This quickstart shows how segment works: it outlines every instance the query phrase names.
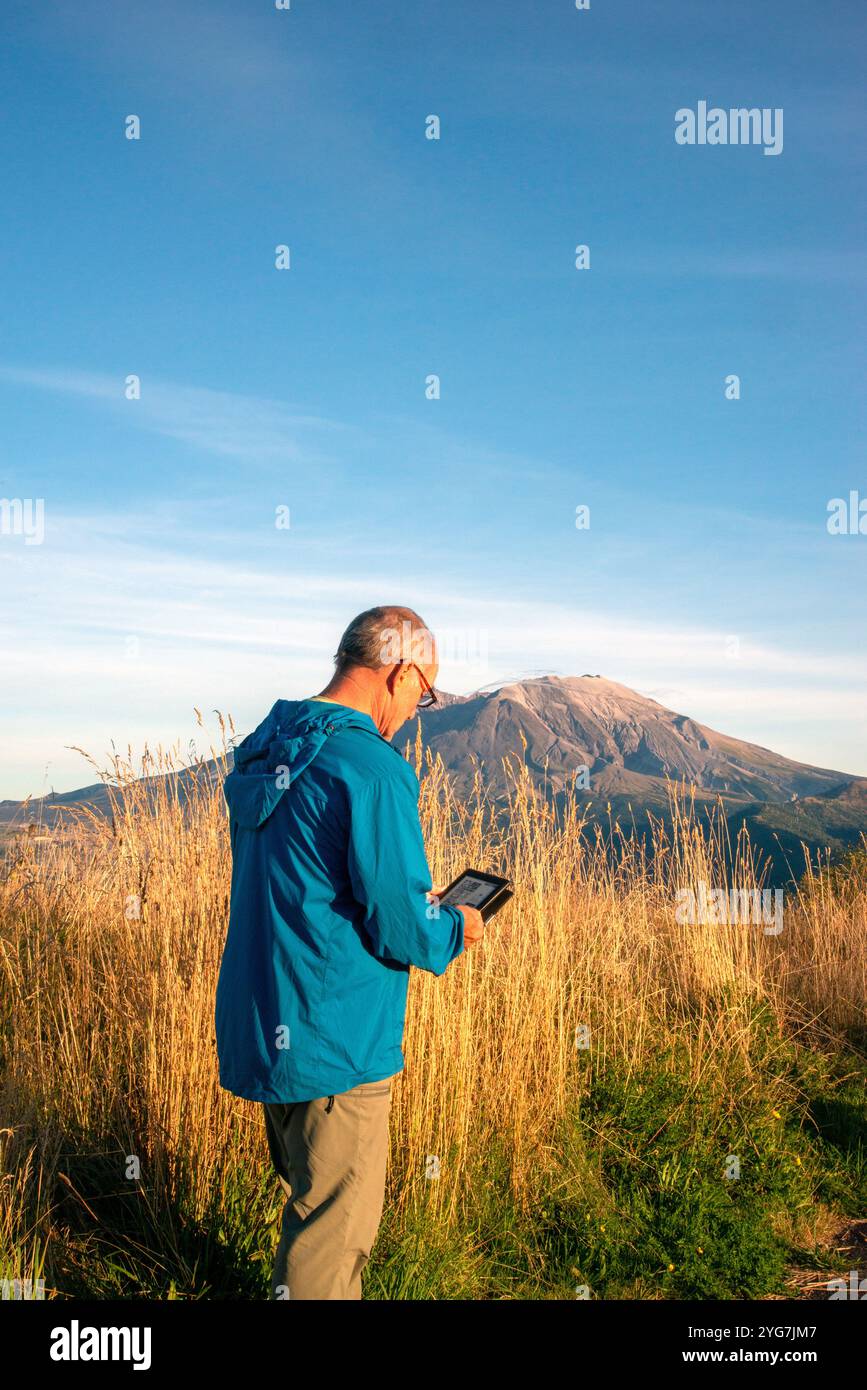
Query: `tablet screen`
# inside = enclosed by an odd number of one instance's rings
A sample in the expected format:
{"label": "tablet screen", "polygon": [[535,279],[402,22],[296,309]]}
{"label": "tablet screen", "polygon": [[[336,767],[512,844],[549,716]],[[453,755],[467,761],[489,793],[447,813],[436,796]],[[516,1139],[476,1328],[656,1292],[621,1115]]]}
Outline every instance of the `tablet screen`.
{"label": "tablet screen", "polygon": [[463,904],[481,909],[493,896],[500,892],[506,881],[502,879],[482,876],[471,871],[466,871],[448,889],[440,900],[441,904],[458,906]]}

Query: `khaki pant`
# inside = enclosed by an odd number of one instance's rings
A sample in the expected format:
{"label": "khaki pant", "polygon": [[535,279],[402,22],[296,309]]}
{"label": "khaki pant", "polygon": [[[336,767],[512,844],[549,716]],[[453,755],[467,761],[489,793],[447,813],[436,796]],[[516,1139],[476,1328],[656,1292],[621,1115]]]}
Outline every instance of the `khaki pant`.
{"label": "khaki pant", "polygon": [[264,1104],[266,1133],[272,1159],[286,1198],[271,1284],[271,1299],[318,1300],[361,1299],[361,1274],[369,1258],[382,1216],[388,1149],[388,1128],[393,1076],[383,1080],[363,1084],[334,1096],[293,1103]]}

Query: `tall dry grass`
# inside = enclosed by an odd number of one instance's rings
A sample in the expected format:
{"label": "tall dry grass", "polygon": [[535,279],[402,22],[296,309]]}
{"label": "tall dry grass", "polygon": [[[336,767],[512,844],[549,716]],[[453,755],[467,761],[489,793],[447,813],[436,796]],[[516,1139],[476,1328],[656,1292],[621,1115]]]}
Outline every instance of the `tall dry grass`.
{"label": "tall dry grass", "polygon": [[[509,762],[508,815],[496,817],[478,779],[472,796],[459,801],[444,769],[416,744],[415,762],[422,779],[421,813],[434,882],[446,882],[466,865],[508,871],[517,886],[513,902],[489,925],[485,940],[437,978],[413,970],[404,1045],[407,1063],[394,1093],[388,1206],[399,1213],[422,1203],[439,1223],[460,1222],[469,1179],[494,1151],[507,1156],[512,1194],[519,1207],[535,1200],[540,1172],[557,1168],[556,1124],[608,1057],[637,1070],[675,1043],[686,1053],[695,1090],[731,1075],[748,1087],[758,1003],[770,1011],[782,1035],[834,1036],[863,1022],[867,962],[865,893],[841,895],[819,874],[787,898],[783,934],[768,936],[757,927],[680,926],[674,919],[674,889],[698,883],[752,885],[763,875],[748,843],[724,844],[723,820],[705,826],[688,795],[673,793],[673,828],[654,827],[654,857],[616,827],[603,834],[573,794],[558,814],[535,790],[520,757]],[[172,776],[179,754],[116,757],[105,775],[114,813],[109,820],[83,811],[53,833],[22,839],[10,849],[0,890],[0,1025],[4,1054],[0,1093],[0,1272],[64,1287],[58,1204],[79,1204],[99,1225],[100,1211],[69,1174],[69,1155],[100,1144],[117,1166],[117,1189],[129,1192],[128,1155],[141,1160],[142,1182],[132,1185],[170,1243],[177,1210],[204,1224],[234,1198],[234,1174],[262,1171],[268,1163],[260,1108],[219,1089],[213,1032],[214,992],[227,921],[230,855],[222,790],[200,758],[189,767],[187,796],[180,799]],[[444,1182],[424,1181],[428,1156],[439,1155]],[[222,743],[210,753],[225,772],[226,730],[221,721]],[[589,1028],[589,1049],[576,1047],[576,1029]]]}

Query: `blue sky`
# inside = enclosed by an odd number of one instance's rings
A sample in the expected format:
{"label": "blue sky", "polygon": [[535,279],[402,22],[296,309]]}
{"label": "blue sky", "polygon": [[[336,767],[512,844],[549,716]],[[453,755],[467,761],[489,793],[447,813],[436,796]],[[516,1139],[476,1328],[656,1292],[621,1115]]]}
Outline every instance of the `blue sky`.
{"label": "blue sky", "polygon": [[[307,696],[325,685],[339,633],[357,611],[382,601],[411,603],[445,637],[440,686],[457,691],[540,673],[608,675],[716,728],[812,763],[867,774],[867,663],[864,604],[867,535],[829,535],[828,500],[867,488],[863,446],[863,47],[867,25],[861,4],[590,2],[396,4],[295,0],[286,12],[263,3],[6,3],[2,52],[4,178],[0,497],[45,500],[43,543],[0,534],[4,668],[0,693],[0,798],[65,790],[93,779],[73,744],[101,758],[110,745],[202,740],[192,709],[230,711],[240,732],[256,724],[275,698]],[[784,109],[784,147],[677,145],[674,112],[698,104]],[[590,270],[575,270],[577,244],[591,246]],[[274,269],[277,245],[290,246],[291,270]],[[741,377],[741,399],[724,398],[727,374]],[[141,117],[141,139],[124,138],[127,115]],[[141,400],[124,398],[129,374],[141,377]],[[575,529],[576,506],[590,506],[590,529]],[[428,115],[440,116],[440,140],[424,138]],[[440,376],[440,400],[426,399],[428,375]],[[290,508],[290,528],[275,528],[276,507]]]}

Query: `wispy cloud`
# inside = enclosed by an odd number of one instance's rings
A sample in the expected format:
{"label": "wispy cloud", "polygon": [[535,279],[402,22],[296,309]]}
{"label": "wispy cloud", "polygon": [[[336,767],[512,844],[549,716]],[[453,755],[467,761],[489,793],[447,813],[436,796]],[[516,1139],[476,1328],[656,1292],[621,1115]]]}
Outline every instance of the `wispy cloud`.
{"label": "wispy cloud", "polygon": [[[358,453],[374,454],[383,442],[399,440],[406,456],[435,459],[439,475],[449,469],[464,471],[472,464],[474,476],[509,477],[536,483],[569,476],[565,470],[524,455],[467,439],[445,428],[408,415],[377,413],[369,425],[342,422],[263,397],[142,378],[140,400],[125,399],[125,378],[70,368],[32,368],[0,363],[0,381],[91,401],[111,410],[118,423],[178,440],[196,450],[218,456],[272,463],[304,464],[309,471],[327,464],[344,472],[352,468]],[[415,480],[420,486],[426,480],[418,473]]]}
{"label": "wispy cloud", "polygon": [[[67,517],[47,545],[4,555],[4,763],[17,770],[13,784],[0,789],[9,796],[30,785],[34,769],[22,766],[16,740],[30,737],[37,718],[55,762],[56,785],[75,786],[80,769],[63,744],[106,747],[110,738],[174,741],[195,706],[231,710],[242,724],[255,722],[277,695],[300,697],[325,683],[339,632],[354,612],[381,601],[405,601],[417,606],[444,640],[440,686],[462,693],[534,670],[566,675],[597,672],[665,700],[664,692],[685,692],[680,711],[735,736],[768,745],[768,721],[863,724],[867,659],[859,652],[835,660],[833,688],[823,654],[743,639],[735,648],[724,631],[681,623],[639,622],[626,611],[504,598],[493,585],[451,574],[418,574],[408,586],[410,544],[401,535],[381,544],[370,565],[336,572],[328,554],[316,549],[254,559],[226,557],[201,534],[202,557],[167,548],[165,538],[144,530],[134,540],[113,535],[107,519]],[[815,762],[807,739],[782,751]],[[50,696],[62,686],[62,704]]]}
{"label": "wispy cloud", "polygon": [[64,368],[34,369],[0,365],[0,380],[48,391],[70,394],[110,405],[126,423],[178,440],[209,453],[247,459],[254,458],[291,462],[309,456],[313,433],[321,440],[350,434],[348,427],[331,420],[294,409],[277,401],[213,389],[179,385],[144,378],[141,383],[141,399],[128,400],[125,395],[125,378]]}

